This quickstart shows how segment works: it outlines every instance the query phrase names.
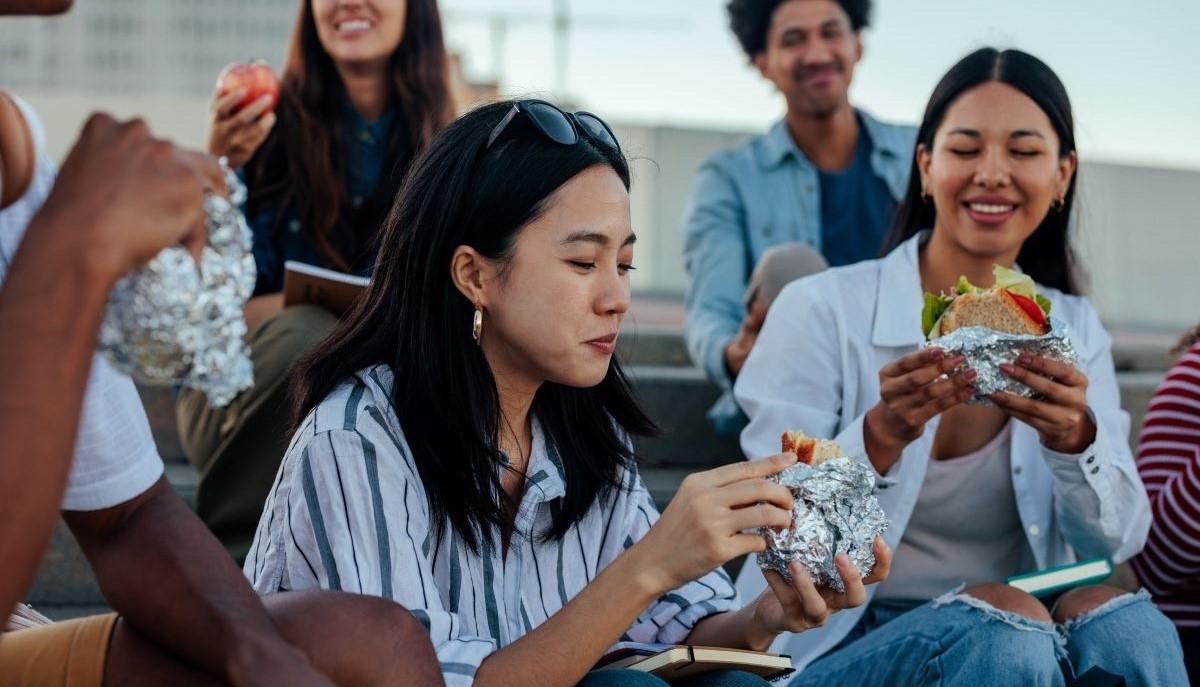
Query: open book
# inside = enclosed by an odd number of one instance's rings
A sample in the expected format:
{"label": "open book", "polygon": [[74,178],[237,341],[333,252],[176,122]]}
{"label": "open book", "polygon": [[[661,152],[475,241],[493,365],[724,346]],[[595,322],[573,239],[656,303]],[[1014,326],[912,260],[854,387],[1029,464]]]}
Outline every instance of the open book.
{"label": "open book", "polygon": [[286,261],[283,290],[284,296],[284,307],[302,304],[317,305],[340,317],[346,313],[365,292],[369,282],[368,278],[339,272],[295,261]]}
{"label": "open book", "polygon": [[1113,565],[1108,558],[1095,558],[1071,564],[1054,567],[1031,573],[1019,575],[1007,578],[1006,583],[1037,597],[1047,597],[1071,588],[1099,583],[1113,574]]}
{"label": "open book", "polygon": [[597,663],[595,669],[610,668],[620,668],[648,672],[669,683],[703,673],[718,670],[742,670],[770,680],[790,674],[794,671],[790,656],[744,650],[710,647],[623,642],[618,644]]}

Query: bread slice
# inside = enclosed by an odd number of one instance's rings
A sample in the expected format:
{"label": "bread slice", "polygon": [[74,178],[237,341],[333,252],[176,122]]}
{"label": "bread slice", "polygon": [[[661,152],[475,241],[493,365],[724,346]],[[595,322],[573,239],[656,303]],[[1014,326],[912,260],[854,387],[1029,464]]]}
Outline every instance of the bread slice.
{"label": "bread slice", "polygon": [[799,431],[787,431],[782,434],[782,452],[791,452],[796,454],[800,462],[813,466],[817,466],[829,460],[841,457],[842,453],[839,445],[832,440],[811,438]]}
{"label": "bread slice", "polygon": [[955,298],[934,327],[931,338],[944,335],[962,327],[975,326],[983,326],[1003,333],[1041,336],[1048,332],[1048,327],[1036,321],[1017,304],[1011,294],[1001,288],[982,292],[962,294]]}

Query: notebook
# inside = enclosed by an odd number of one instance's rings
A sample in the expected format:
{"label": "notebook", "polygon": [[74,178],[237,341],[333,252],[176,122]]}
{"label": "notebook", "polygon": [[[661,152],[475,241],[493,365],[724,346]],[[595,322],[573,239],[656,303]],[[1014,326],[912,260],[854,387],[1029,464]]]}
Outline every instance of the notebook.
{"label": "notebook", "polygon": [[340,317],[346,313],[365,292],[369,282],[368,278],[339,272],[295,261],[285,261],[284,290],[284,307],[303,304],[317,305]]}
{"label": "notebook", "polygon": [[607,668],[621,668],[648,672],[670,683],[699,674],[716,670],[732,669],[748,672],[771,680],[791,674],[794,670],[790,656],[753,651],[711,647],[624,642],[618,644],[598,662],[596,669]]}
{"label": "notebook", "polygon": [[1006,583],[1039,598],[1050,596],[1071,588],[1099,583],[1113,574],[1113,565],[1108,558],[1096,558],[1070,564],[1054,567],[1031,573],[1008,577]]}

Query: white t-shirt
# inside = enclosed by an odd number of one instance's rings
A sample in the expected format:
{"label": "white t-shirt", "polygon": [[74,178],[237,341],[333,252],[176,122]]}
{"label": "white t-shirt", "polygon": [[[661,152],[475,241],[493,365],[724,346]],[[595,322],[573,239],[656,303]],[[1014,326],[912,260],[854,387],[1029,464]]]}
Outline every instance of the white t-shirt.
{"label": "white t-shirt", "polygon": [[[163,464],[157,452],[141,400],[131,379],[116,370],[101,355],[94,355],[80,420],[72,467],[62,505],[63,510],[97,510],[117,505],[140,495],[156,482],[163,473]],[[26,102],[8,94],[20,109],[34,140],[36,155],[36,168],[30,187],[20,199],[0,212],[0,284],[3,279],[29,222],[45,200],[54,182],[56,167],[46,152],[44,129],[39,118]]]}

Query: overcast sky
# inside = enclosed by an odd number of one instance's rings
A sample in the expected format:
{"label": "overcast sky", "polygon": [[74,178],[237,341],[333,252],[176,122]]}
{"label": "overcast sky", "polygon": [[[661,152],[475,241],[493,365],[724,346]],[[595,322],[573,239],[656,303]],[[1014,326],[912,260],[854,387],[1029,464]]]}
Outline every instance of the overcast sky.
{"label": "overcast sky", "polygon": [[[876,0],[872,28],[865,33],[866,54],[855,75],[851,100],[875,114],[889,119],[916,122],[937,79],[962,55],[984,45],[1021,48],[1043,58],[1064,80],[1075,106],[1079,142],[1083,159],[1200,168],[1200,0]],[[727,29],[723,0],[569,0],[576,18],[569,42],[568,91],[577,103],[615,120],[746,130],[761,130],[782,114],[782,102],[746,63]],[[520,16],[507,29],[503,52],[503,85],[508,93],[552,95],[555,79],[552,33],[548,21],[554,0],[442,0],[450,46],[466,55],[468,73],[479,78],[493,74],[496,48],[485,19],[496,13]]]}

